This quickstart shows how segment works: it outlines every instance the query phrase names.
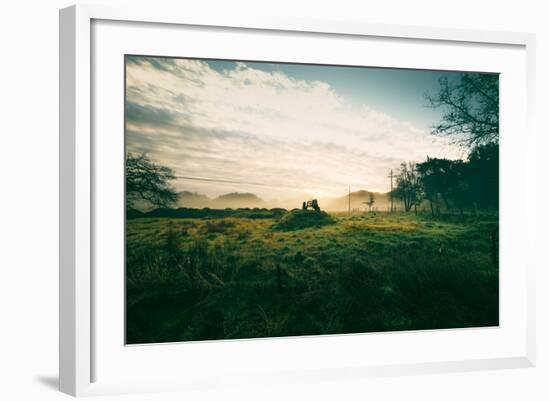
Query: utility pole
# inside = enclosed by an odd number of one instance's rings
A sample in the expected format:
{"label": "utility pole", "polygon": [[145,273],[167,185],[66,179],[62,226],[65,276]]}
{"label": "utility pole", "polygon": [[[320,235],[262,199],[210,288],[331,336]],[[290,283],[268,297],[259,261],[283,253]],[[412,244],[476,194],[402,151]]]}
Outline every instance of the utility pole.
{"label": "utility pole", "polygon": [[390,189],[391,187],[390,194],[390,212],[393,212],[394,208],[393,203],[393,169],[390,170],[390,175],[388,176],[390,179]]}
{"label": "utility pole", "polygon": [[351,188],[349,184],[348,189],[348,215],[351,215]]}

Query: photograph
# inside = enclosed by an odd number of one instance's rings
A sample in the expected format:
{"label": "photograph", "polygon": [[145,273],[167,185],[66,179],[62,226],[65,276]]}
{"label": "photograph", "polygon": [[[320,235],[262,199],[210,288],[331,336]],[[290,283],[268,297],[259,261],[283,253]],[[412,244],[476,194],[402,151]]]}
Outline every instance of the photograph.
{"label": "photograph", "polygon": [[499,73],[410,69],[369,66],[309,64],[292,62],[193,58],[126,54],[124,60],[125,219],[125,344],[130,345],[175,342],[495,327],[499,326]]}

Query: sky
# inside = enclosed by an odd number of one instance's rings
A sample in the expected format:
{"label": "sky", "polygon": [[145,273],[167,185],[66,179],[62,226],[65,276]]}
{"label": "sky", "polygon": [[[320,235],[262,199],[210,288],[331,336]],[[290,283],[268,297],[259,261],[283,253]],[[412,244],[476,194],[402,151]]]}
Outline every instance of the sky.
{"label": "sky", "polygon": [[455,159],[463,156],[461,150],[446,139],[430,135],[430,126],[438,122],[443,111],[427,107],[426,93],[436,93],[441,75],[456,79],[457,73],[432,71],[336,66],[186,59],[138,56],[126,56],[126,152],[145,153],[153,161],[171,168],[179,178],[172,183],[178,191],[198,192],[212,197],[231,192],[251,192],[268,201],[276,201],[297,196],[320,197],[343,196],[349,189],[385,192],[390,190],[389,171],[398,168],[401,162],[424,161],[427,156]]}

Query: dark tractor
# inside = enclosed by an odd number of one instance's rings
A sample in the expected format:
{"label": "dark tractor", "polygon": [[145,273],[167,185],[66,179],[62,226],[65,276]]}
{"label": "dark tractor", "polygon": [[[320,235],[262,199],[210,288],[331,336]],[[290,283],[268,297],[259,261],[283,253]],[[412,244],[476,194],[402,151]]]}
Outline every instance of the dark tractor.
{"label": "dark tractor", "polygon": [[303,210],[307,210],[310,208],[314,209],[315,211],[320,212],[321,209],[320,208],[317,199],[314,199],[310,200],[306,201],[308,202],[303,202],[302,208]]}

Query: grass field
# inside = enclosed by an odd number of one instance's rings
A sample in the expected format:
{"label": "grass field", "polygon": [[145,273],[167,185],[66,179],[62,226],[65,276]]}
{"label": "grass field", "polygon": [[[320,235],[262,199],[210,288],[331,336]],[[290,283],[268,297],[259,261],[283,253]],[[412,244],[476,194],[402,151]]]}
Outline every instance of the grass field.
{"label": "grass field", "polygon": [[127,342],[131,344],[157,342],[262,337],[468,327],[498,325],[498,263],[496,259],[496,244],[490,234],[498,232],[498,215],[435,217],[408,213],[322,214],[312,211],[295,211],[273,217],[251,218],[234,216],[209,218],[144,217],[127,220]]}

